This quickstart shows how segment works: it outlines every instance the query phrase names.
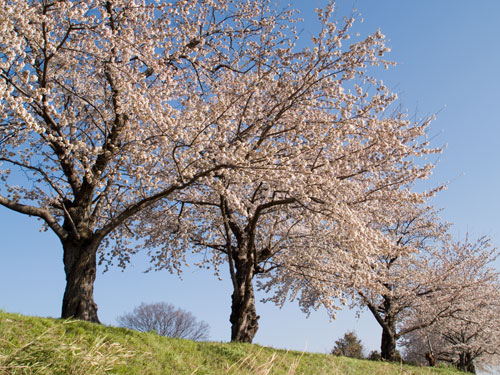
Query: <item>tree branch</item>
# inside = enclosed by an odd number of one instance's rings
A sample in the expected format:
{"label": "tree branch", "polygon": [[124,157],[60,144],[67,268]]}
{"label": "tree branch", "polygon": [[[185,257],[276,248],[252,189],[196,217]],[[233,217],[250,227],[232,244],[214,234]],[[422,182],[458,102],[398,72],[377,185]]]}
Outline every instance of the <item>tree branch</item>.
{"label": "tree branch", "polygon": [[12,210],[26,215],[35,216],[40,218],[44,220],[48,226],[52,229],[57,236],[62,240],[66,239],[67,233],[59,224],[56,219],[52,216],[48,210],[19,203],[0,195],[0,204]]}

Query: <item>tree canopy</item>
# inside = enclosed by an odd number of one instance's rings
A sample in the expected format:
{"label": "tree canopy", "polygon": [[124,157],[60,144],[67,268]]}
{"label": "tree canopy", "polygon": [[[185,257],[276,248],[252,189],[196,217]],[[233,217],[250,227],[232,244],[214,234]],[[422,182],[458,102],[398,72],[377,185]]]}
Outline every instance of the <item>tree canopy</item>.
{"label": "tree canopy", "polygon": [[99,322],[92,290],[98,262],[125,267],[139,248],[148,247],[153,269],[181,270],[187,251],[207,252],[203,262],[229,268],[233,288],[232,309],[233,341],[251,341],[259,327],[254,298],[254,279],[257,275],[260,289],[275,293],[268,298],[278,304],[297,298],[305,311],[323,304],[333,316],[347,290],[392,283],[378,265],[394,251],[412,253],[414,246],[395,243],[391,231],[400,212],[421,205],[431,194],[412,191],[415,182],[430,175],[433,165],[423,159],[441,150],[430,147],[426,134],[430,119],[413,122],[394,104],[398,97],[374,76],[378,67],[387,68],[385,37],[379,30],[365,37],[350,36],[354,18],[334,23],[334,2],[317,11],[319,31],[301,48],[294,10],[275,11],[271,0],[241,1],[219,0],[168,1],[124,0],[9,0],[0,11],[2,30],[0,37],[0,161],[2,166],[0,204],[19,213],[37,217],[58,236],[62,244],[67,284],[62,303],[62,316]]}

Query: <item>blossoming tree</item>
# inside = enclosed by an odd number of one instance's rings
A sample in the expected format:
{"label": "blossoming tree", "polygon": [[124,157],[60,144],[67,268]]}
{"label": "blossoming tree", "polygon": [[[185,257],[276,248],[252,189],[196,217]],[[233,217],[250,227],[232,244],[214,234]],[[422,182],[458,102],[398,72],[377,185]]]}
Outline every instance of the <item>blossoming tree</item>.
{"label": "blossoming tree", "polygon": [[453,241],[447,233],[448,225],[440,224],[439,219],[431,207],[401,207],[398,215],[391,226],[387,227],[384,231],[393,241],[392,245],[380,250],[371,266],[370,281],[363,286],[349,288],[355,304],[370,311],[382,329],[381,348],[381,357],[390,361],[396,358],[396,345],[398,340],[408,334],[432,326],[436,323],[454,316],[463,309],[464,304],[476,290],[488,287],[495,276],[489,266],[495,258],[495,251],[486,237],[473,242],[467,239],[463,242]]}
{"label": "blossoming tree", "polygon": [[[475,368],[478,362],[489,364],[498,360],[500,343],[500,336],[498,330],[500,322],[500,292],[497,275],[490,280],[490,282],[475,290],[465,298],[461,300],[461,304],[452,315],[425,329],[413,332],[404,340],[403,344],[407,353],[420,362],[425,358],[434,366],[437,362],[448,362],[453,364],[463,371],[475,372]],[[423,317],[416,315],[412,317],[415,321],[422,321]],[[411,320],[404,325],[414,324]]]}
{"label": "blossoming tree", "polygon": [[[269,136],[283,131],[278,125],[261,118],[257,121],[253,110],[235,119],[233,111],[244,112],[254,96],[265,95],[255,89],[255,83],[274,72],[266,66],[279,64],[281,49],[278,45],[287,43],[280,28],[291,28],[291,12],[275,13],[268,9],[269,1],[233,2],[224,0],[200,1],[153,2],[144,0],[40,0],[8,0],[0,8],[0,160],[2,164],[0,205],[15,211],[41,219],[46,227],[54,232],[62,243],[67,283],[62,304],[62,316],[98,322],[97,307],[92,296],[98,257],[103,261],[117,260],[124,267],[130,256],[127,238],[141,234],[129,232],[137,213],[160,200],[167,200],[175,193],[225,168],[259,168],[268,163],[267,157],[254,156],[249,152],[260,153],[262,142]],[[240,82],[229,93],[228,82]]]}
{"label": "blossoming tree", "polygon": [[[233,107],[225,114],[251,129],[263,123],[270,128],[258,138],[259,149],[252,148],[241,158],[267,161],[261,167],[226,169],[215,174],[213,179],[200,179],[190,187],[175,195],[176,202],[163,202],[142,213],[138,232],[150,234],[145,245],[151,247],[155,268],[182,268],[181,255],[186,247],[205,254],[204,260],[218,266],[227,263],[233,287],[231,320],[233,341],[251,342],[259,327],[254,297],[254,277],[262,277],[261,287],[266,290],[274,289],[277,293],[270,299],[281,305],[288,297],[299,297],[304,310],[324,303],[332,312],[337,308],[331,296],[342,296],[342,286],[363,283],[367,262],[387,241],[385,234],[370,225],[373,220],[387,221],[385,207],[396,207],[404,202],[421,202],[425,197],[409,191],[411,183],[430,174],[431,165],[421,166],[414,162],[419,157],[438,151],[428,148],[425,135],[428,122],[412,123],[400,113],[390,116],[383,114],[396,99],[383,84],[366,74],[369,67],[389,64],[380,58],[387,49],[380,31],[344,47],[353,19],[341,27],[330,21],[334,10],[332,5],[319,11],[320,33],[312,39],[312,46],[301,50],[294,46],[291,40],[276,50],[279,61],[266,61],[265,68],[252,71],[242,79],[226,81],[226,92],[220,92],[216,99],[223,103],[232,102],[236,96],[245,98],[241,105]],[[320,288],[326,297],[313,303]],[[322,277],[326,272],[335,279]],[[245,91],[251,85],[252,91]]]}

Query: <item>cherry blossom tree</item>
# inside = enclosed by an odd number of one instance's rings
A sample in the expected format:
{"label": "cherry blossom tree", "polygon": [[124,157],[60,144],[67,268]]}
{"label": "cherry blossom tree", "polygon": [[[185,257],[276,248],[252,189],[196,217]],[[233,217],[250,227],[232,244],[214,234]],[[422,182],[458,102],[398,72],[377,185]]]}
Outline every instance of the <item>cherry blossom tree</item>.
{"label": "cherry blossom tree", "polygon": [[417,158],[439,151],[428,147],[426,136],[427,120],[417,123],[409,122],[402,113],[387,114],[396,98],[383,84],[368,75],[368,68],[390,64],[381,59],[387,49],[380,31],[345,47],[353,19],[340,26],[330,21],[334,11],[333,4],[318,12],[321,29],[310,47],[300,50],[291,41],[277,51],[278,61],[266,61],[265,69],[252,72],[251,91],[243,91],[249,85],[250,73],[241,79],[226,82],[226,92],[219,92],[218,100],[223,103],[231,102],[237,93],[245,92],[245,100],[226,113],[250,130],[262,123],[267,126],[257,142],[259,149],[250,149],[243,159],[266,160],[267,164],[251,168],[225,169],[215,174],[213,179],[202,179],[175,195],[176,202],[162,202],[142,212],[138,232],[150,234],[144,246],[151,248],[154,268],[179,271],[182,267],[186,247],[205,254],[201,263],[212,263],[217,271],[221,265],[227,263],[233,287],[231,320],[233,341],[251,342],[258,328],[258,316],[255,309],[254,277],[261,276],[260,287],[267,291],[274,289],[276,293],[271,299],[278,304],[297,297],[304,310],[324,304],[332,312],[339,308],[331,296],[341,297],[344,285],[362,284],[369,259],[388,242],[386,234],[371,225],[371,221],[388,222],[386,206],[394,208],[405,202],[421,202],[426,196],[409,191],[413,182],[429,175],[432,165],[418,165]]}
{"label": "cherry blossom tree", "polygon": [[[418,359],[423,358],[434,359],[434,363],[439,362],[448,362],[457,366],[460,370],[474,372],[477,361],[488,363],[498,358],[500,345],[500,337],[498,328],[500,323],[500,288],[497,271],[488,270],[488,281],[460,300],[460,304],[451,315],[439,320],[439,324],[432,325],[422,330],[412,332],[403,342],[405,349],[409,354]],[[429,318],[416,313],[406,322],[405,326],[414,325]],[[482,274],[483,279],[487,276]]]}
{"label": "cherry blossom tree", "polygon": [[448,226],[440,223],[436,213],[429,207],[405,210],[402,206],[399,215],[392,226],[384,230],[393,240],[393,245],[381,250],[371,266],[372,272],[369,282],[362,287],[349,288],[355,304],[370,311],[382,329],[381,348],[381,357],[389,361],[397,358],[396,345],[399,339],[415,331],[421,330],[456,315],[462,308],[463,304],[475,290],[487,287],[494,277],[494,272],[488,267],[495,258],[495,250],[491,246],[489,239],[485,238],[472,242],[467,239],[463,242],[454,242],[446,232]]}
{"label": "cherry blossom tree", "polygon": [[61,241],[67,282],[62,305],[62,316],[98,322],[97,307],[92,296],[97,260],[127,265],[131,254],[128,239],[141,234],[131,232],[136,215],[148,206],[171,197],[200,179],[207,180],[224,168],[262,168],[272,160],[273,149],[263,152],[262,145],[269,135],[283,132],[280,126],[249,110],[253,96],[261,98],[267,93],[257,91],[258,83],[275,73],[269,66],[281,65],[281,53],[288,53],[284,31],[293,28],[292,12],[275,13],[269,9],[270,1],[234,2],[225,0],[160,2],[142,0],[40,0],[8,0],[0,8],[0,160],[2,164],[0,204],[12,210],[41,219],[46,229],[53,231]]}

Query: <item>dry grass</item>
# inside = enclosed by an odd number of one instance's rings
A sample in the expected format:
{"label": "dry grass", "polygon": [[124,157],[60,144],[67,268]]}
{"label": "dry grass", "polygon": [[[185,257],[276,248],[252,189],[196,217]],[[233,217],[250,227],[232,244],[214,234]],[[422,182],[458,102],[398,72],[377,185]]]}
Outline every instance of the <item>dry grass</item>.
{"label": "dry grass", "polygon": [[268,375],[273,373],[273,369],[285,366],[288,368],[287,375],[295,375],[301,359],[303,355],[290,361],[286,354],[288,354],[288,351],[281,353],[275,351],[269,356],[268,352],[263,353],[264,347],[261,347],[257,353],[258,354],[249,354],[245,357],[230,365],[225,374],[230,375],[234,374],[235,375],[240,374],[244,369],[256,375]]}
{"label": "dry grass", "polygon": [[[57,374],[80,375],[101,375],[110,373],[117,365],[122,364],[133,354],[129,351],[125,350],[119,343],[113,342],[103,336],[96,337],[92,340],[75,338],[69,342],[65,337],[66,327],[77,322],[64,321],[59,325],[52,325],[31,340],[28,333],[26,336],[20,335],[15,340],[0,339],[4,345],[6,354],[0,354],[0,375],[52,375]],[[2,330],[2,336],[7,336],[8,330]]]}

